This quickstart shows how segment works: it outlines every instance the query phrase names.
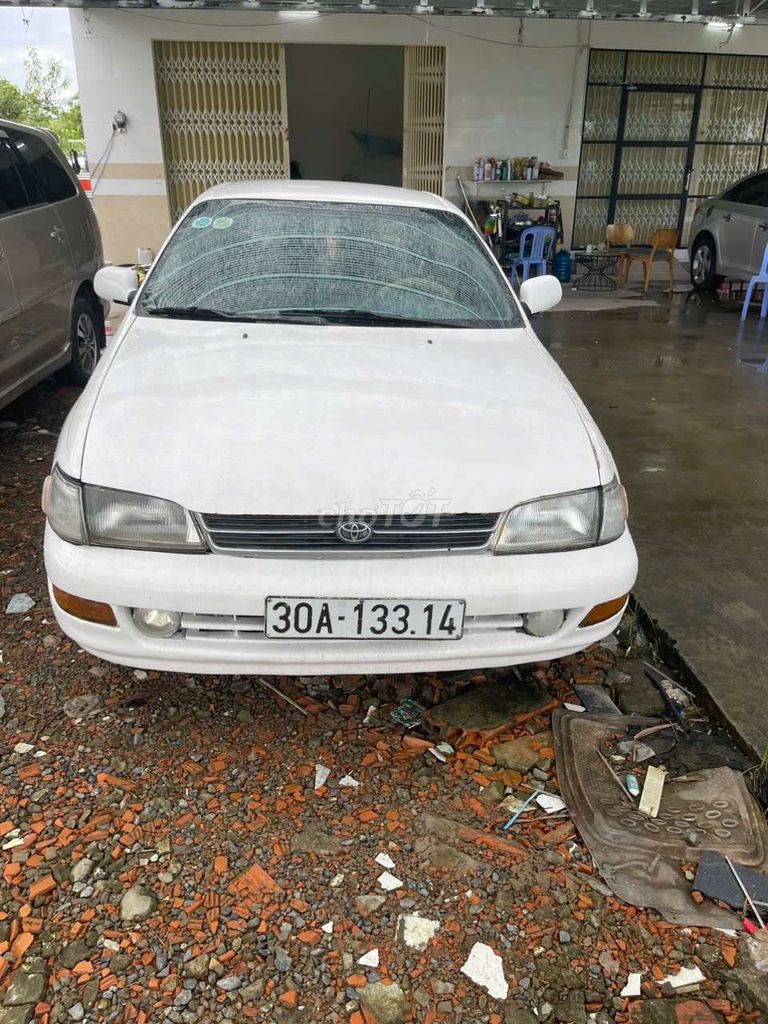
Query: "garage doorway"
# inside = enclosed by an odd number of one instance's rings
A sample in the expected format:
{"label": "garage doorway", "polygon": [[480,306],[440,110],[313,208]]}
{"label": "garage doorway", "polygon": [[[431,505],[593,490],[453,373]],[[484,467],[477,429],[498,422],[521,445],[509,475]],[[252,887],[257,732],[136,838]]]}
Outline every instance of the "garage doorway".
{"label": "garage doorway", "polygon": [[403,170],[403,88],[404,56],[402,47],[310,44],[285,45],[287,95],[291,176],[318,180],[355,181],[386,185],[401,185]]}
{"label": "garage doorway", "polygon": [[170,215],[174,222],[195,197],[212,185],[228,181],[288,178],[291,166],[305,178],[348,180],[405,186],[442,194],[444,190],[445,48],[438,46],[395,47],[367,45],[288,44],[253,42],[157,41],[153,43],[157,97]]}

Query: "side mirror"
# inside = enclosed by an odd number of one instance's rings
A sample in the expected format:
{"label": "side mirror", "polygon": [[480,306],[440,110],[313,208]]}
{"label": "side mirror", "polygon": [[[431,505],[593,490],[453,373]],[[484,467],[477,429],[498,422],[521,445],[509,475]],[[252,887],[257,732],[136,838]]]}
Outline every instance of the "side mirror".
{"label": "side mirror", "polygon": [[552,275],[542,275],[525,280],[520,287],[519,296],[520,300],[532,315],[553,308],[562,300],[562,289],[560,281]]}
{"label": "side mirror", "polygon": [[107,266],[98,270],[94,278],[94,289],[99,297],[108,301],[124,305],[130,305],[139,287],[138,275],[132,268],[119,266]]}

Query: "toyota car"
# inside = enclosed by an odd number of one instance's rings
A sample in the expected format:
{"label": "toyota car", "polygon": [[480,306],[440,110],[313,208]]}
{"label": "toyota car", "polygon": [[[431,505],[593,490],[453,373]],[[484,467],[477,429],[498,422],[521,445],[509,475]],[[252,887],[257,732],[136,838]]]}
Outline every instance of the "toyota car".
{"label": "toyota car", "polygon": [[109,661],[142,668],[201,673],[311,674],[427,671],[509,665],[559,657],[586,647],[615,629],[636,578],[636,554],[627,526],[627,501],[611,454],[586,409],[534,333],[530,317],[558,302],[561,285],[548,275],[526,281],[516,295],[470,220],[443,198],[420,192],[355,184],[284,181],[229,184],[206,191],[178,222],[141,287],[130,267],[105,267],[96,274],[95,289],[103,299],[129,306],[119,331],[64,425],[43,497],[46,515],[45,558],[53,607],[61,628],[84,649]]}

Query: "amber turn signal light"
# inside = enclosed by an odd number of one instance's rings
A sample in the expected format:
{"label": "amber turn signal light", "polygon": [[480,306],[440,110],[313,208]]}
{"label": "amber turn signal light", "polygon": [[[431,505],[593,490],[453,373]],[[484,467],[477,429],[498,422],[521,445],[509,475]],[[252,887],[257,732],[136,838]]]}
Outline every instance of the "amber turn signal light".
{"label": "amber turn signal light", "polygon": [[109,604],[98,602],[75,596],[61,590],[54,585],[53,592],[56,602],[62,610],[79,619],[104,625],[113,626],[117,625],[113,610]]}
{"label": "amber turn signal light", "polygon": [[626,603],[629,595],[626,594],[618,598],[594,606],[580,623],[580,627],[595,625],[611,618],[620,612]]}

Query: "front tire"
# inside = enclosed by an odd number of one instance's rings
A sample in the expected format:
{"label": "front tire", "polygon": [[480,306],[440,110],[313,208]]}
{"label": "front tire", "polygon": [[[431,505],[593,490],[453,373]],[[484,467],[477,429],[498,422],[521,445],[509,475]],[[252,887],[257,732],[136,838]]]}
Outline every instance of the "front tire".
{"label": "front tire", "polygon": [[84,296],[79,296],[74,303],[70,335],[71,357],[68,376],[71,382],[78,386],[85,386],[94,371],[105,342],[103,318],[94,300]]}
{"label": "front tire", "polygon": [[695,242],[691,250],[690,276],[693,287],[699,291],[712,291],[717,289],[724,279],[722,275],[717,274],[717,258],[715,244],[712,238],[708,236],[700,236]]}

